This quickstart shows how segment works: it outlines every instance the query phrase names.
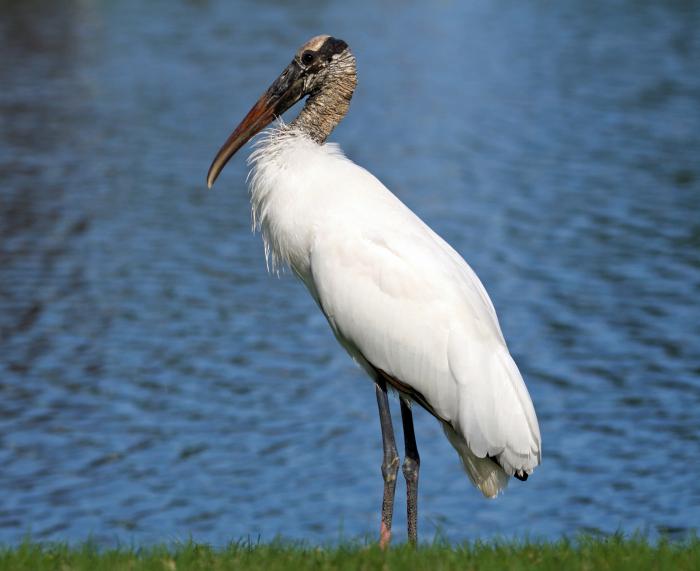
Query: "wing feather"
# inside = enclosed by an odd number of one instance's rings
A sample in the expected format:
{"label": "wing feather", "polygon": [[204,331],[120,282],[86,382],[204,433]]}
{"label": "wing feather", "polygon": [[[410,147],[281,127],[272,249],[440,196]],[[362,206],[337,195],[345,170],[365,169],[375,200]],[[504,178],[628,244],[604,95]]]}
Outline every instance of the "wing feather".
{"label": "wing feather", "polygon": [[[487,495],[493,495],[503,487],[503,478],[479,465],[480,472],[468,468],[487,456],[496,459],[507,475],[532,471],[540,459],[540,435],[532,402],[519,372],[507,349],[493,306],[477,276],[460,256],[407,209],[402,214],[408,221],[397,217],[375,231],[371,225],[350,229],[336,226],[323,229],[324,240],[315,244],[311,259],[312,280],[318,301],[339,341],[361,364],[381,370],[422,395],[436,415],[447,424],[446,431],[474,482]],[[467,455],[460,443],[465,444],[471,455]]]}

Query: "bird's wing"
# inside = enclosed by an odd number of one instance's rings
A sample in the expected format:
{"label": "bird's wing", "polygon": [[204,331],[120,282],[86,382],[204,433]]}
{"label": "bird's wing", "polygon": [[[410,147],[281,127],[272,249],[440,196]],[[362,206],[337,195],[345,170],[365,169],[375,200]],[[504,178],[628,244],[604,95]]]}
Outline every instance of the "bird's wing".
{"label": "bird's wing", "polygon": [[540,453],[540,435],[533,406],[522,378],[506,347],[493,307],[480,281],[460,256],[399,201],[386,203],[376,202],[372,220],[352,226],[335,221],[318,234],[324,237],[316,241],[311,254],[311,288],[338,339],[353,356],[405,384],[422,396],[435,414],[460,434],[477,457],[495,457],[508,474],[522,470],[529,472],[537,465]]}

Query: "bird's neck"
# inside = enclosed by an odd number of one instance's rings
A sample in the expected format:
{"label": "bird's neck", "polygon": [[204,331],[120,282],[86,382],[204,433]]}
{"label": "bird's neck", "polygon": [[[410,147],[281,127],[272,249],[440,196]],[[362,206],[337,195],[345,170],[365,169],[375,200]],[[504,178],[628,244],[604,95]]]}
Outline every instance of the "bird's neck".
{"label": "bird's neck", "polygon": [[292,122],[291,127],[302,131],[319,144],[322,144],[347,113],[357,81],[356,77],[355,58],[349,54],[342,59],[334,61],[326,77],[318,90],[309,96],[301,112]]}

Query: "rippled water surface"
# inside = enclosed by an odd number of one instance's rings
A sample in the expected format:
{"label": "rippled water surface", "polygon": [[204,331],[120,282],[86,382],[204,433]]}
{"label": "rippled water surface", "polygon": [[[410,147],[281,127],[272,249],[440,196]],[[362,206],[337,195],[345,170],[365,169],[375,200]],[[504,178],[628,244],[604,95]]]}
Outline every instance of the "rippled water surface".
{"label": "rippled water surface", "polygon": [[[421,410],[415,414],[422,458],[420,523],[425,539],[441,533],[451,539],[642,530],[682,537],[700,521],[700,9],[695,2],[496,2],[376,3],[312,2],[30,2],[0,1],[0,543],[13,543],[29,532],[37,539],[155,542],[191,537],[219,544],[241,537],[281,535],[321,542],[376,533],[381,492],[379,427],[372,385],[341,350],[306,292],[292,277],[267,275],[260,238],[251,234],[243,156],[233,160],[212,192],[204,191],[205,174],[213,155],[233,127],[309,36],[327,32],[346,39],[357,55],[360,81],[350,114],[333,136],[352,159],[370,169],[465,256],[488,288],[536,405],[543,437],[544,463],[526,484],[514,481],[501,499],[486,502],[470,485],[436,422]],[[397,508],[396,533],[405,538],[403,508]]]}

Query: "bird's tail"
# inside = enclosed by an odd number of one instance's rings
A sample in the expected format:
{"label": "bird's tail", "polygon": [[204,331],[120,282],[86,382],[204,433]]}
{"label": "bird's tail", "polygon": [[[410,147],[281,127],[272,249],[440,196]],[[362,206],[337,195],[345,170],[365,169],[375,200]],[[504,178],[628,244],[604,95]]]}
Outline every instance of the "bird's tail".
{"label": "bird's tail", "polygon": [[469,448],[463,437],[456,432],[450,424],[443,422],[443,429],[448,439],[459,455],[465,471],[473,484],[488,498],[495,498],[499,493],[505,489],[508,483],[509,477],[503,469],[495,462],[488,457],[480,458],[474,455]]}

